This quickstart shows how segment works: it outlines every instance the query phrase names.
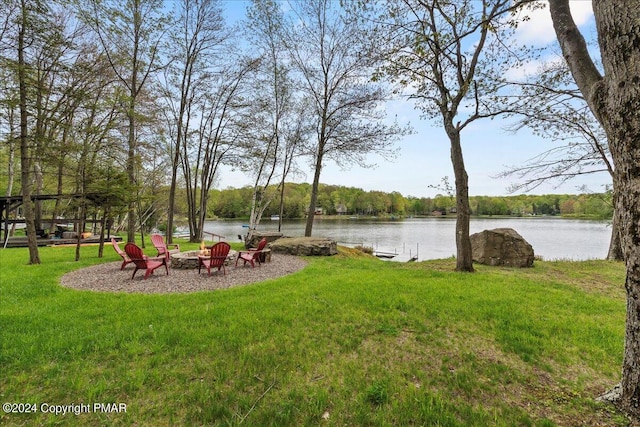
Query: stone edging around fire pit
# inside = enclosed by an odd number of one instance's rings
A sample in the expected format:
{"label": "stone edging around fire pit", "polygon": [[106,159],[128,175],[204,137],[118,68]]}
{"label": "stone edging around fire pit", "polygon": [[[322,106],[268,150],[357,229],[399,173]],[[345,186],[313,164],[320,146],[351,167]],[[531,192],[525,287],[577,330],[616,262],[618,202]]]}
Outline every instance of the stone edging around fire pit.
{"label": "stone edging around fire pit", "polygon": [[[178,269],[198,269],[198,256],[201,251],[195,250],[193,251],[189,251],[176,253],[171,255],[171,268]],[[234,261],[238,251],[230,250],[226,260],[225,265],[230,265]]]}

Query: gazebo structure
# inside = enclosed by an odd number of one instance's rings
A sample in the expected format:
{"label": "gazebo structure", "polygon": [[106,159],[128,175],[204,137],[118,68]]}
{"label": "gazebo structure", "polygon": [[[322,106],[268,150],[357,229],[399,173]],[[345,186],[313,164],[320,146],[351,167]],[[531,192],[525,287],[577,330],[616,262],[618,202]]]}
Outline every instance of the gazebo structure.
{"label": "gazebo structure", "polygon": [[[9,242],[9,228],[11,224],[21,224],[27,222],[23,219],[18,218],[14,219],[10,219],[10,214],[18,209],[24,203],[22,194],[13,196],[6,196],[0,197],[0,218],[1,222],[0,231],[0,238],[2,242],[2,248],[7,247]],[[64,195],[60,194],[54,195],[31,195],[32,202],[48,200],[65,199],[79,199],[83,198],[91,200],[99,199],[99,195],[91,193],[92,194],[78,194]],[[53,218],[45,222],[51,224],[52,229],[57,224],[81,223],[80,219],[65,219]],[[39,245],[45,245],[49,243],[49,239],[45,238],[44,233],[39,233],[38,237]],[[104,223],[104,218],[99,220],[85,220],[84,223]]]}

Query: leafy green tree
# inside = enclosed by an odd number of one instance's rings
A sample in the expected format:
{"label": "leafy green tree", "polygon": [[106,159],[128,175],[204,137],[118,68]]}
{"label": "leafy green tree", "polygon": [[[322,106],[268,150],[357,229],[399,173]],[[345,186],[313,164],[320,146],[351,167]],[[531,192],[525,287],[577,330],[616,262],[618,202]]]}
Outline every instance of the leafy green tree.
{"label": "leafy green tree", "polygon": [[406,131],[394,124],[388,125],[383,122],[383,112],[377,107],[390,98],[390,93],[384,85],[370,81],[376,61],[369,42],[355,21],[349,20],[337,3],[330,0],[305,0],[292,3],[285,41],[293,65],[302,82],[299,88],[313,104],[309,113],[313,120],[315,140],[309,151],[313,153],[313,181],[305,232],[306,236],[311,236],[322,168],[325,162],[330,159],[344,165],[353,163],[364,164],[367,153],[376,153],[384,156],[392,153],[391,148],[397,137]]}
{"label": "leafy green tree", "polygon": [[331,196],[331,188],[327,186],[320,185],[319,188],[316,206],[318,208],[322,207],[324,214],[334,214],[335,210]]}
{"label": "leafy green tree", "polygon": [[385,2],[382,10],[364,1],[360,12],[368,15],[371,21],[378,23],[373,30],[380,46],[385,48],[386,65],[381,70],[381,77],[385,74],[408,91],[408,98],[414,100],[426,117],[439,120],[449,138],[455,181],[457,219],[455,233],[457,250],[456,271],[473,271],[469,226],[470,211],[467,174],[462,149],[461,139],[462,131],[475,120],[500,114],[499,104],[485,101],[499,91],[503,81],[504,72],[515,59],[507,53],[514,51],[504,48],[506,35],[512,28],[509,18],[511,13],[527,1],[497,0],[473,0],[453,1],[431,0],[397,0]]}
{"label": "leafy green tree", "polygon": [[[213,65],[218,63],[226,41],[229,37],[229,31],[225,27],[219,0],[179,0],[175,5],[177,18],[169,32],[167,51],[172,60],[165,72],[164,98],[167,104],[168,121],[172,142],[170,150],[171,159],[171,182],[167,214],[167,242],[172,243],[172,237],[178,180],[178,172],[182,159],[188,154],[184,151],[188,144],[189,135],[193,132],[194,124],[193,117],[197,116],[197,99],[205,95],[209,88],[209,75],[215,72]],[[203,236],[195,236],[199,239]]]}
{"label": "leafy green tree", "polygon": [[[249,156],[245,159],[245,171],[254,178],[254,195],[251,201],[251,212],[249,222],[249,237],[257,226],[270,203],[278,196],[280,200],[277,212],[280,216],[284,216],[284,182],[291,171],[305,135],[306,112],[301,110],[302,102],[295,88],[296,84],[292,78],[291,67],[283,38],[284,18],[280,3],[269,0],[253,0],[247,11],[246,29],[254,52],[260,56],[254,83],[253,140]],[[271,182],[279,181],[277,188],[271,188]],[[281,228],[281,218],[278,224]]]}
{"label": "leafy green tree", "polygon": [[434,197],[433,204],[434,210],[438,210],[445,214],[450,213],[455,205],[455,200],[450,196],[449,196],[439,194]]}
{"label": "leafy green tree", "polygon": [[[153,75],[165,65],[160,63],[160,46],[167,21],[164,15],[164,3],[160,0],[78,0],[77,9],[80,16],[95,32],[113,70],[125,92],[123,99],[125,105],[124,112],[127,118],[126,129],[127,152],[126,169],[131,185],[135,186],[137,179],[137,167],[139,144],[138,136],[141,132],[141,123],[144,113],[141,107],[142,99]],[[136,218],[136,202],[132,199],[129,203],[127,241],[135,242]]]}
{"label": "leafy green tree", "polygon": [[27,1],[21,0],[16,21],[17,27],[17,70],[19,90],[20,132],[21,172],[21,194],[23,199],[24,213],[27,229],[28,244],[30,257],[29,264],[40,264],[40,260],[36,240],[35,213],[32,208],[30,167],[32,149],[28,132],[28,116],[27,93],[28,65],[26,56],[27,46],[27,38],[35,37],[37,31],[33,24],[32,17],[35,11],[27,7]]}
{"label": "leafy green tree", "polygon": [[209,198],[209,192],[213,186],[219,169],[222,164],[237,164],[241,162],[240,154],[243,149],[249,149],[254,142],[246,130],[247,124],[251,122],[251,104],[246,100],[251,98],[248,82],[255,69],[256,61],[250,58],[240,58],[229,55],[220,64],[217,72],[209,82],[208,93],[198,100],[197,129],[190,133],[182,150],[182,168],[185,179],[189,227],[192,241],[201,241]]}
{"label": "leafy green tree", "polygon": [[390,209],[390,213],[394,213],[404,215],[406,211],[406,199],[398,192],[393,192],[390,194],[391,204]]}
{"label": "leafy green tree", "polygon": [[[9,83],[3,90],[7,93],[5,105],[9,122],[10,134],[19,141],[22,206],[26,225],[30,264],[39,264],[40,260],[37,245],[36,229],[40,228],[41,216],[41,206],[39,202],[34,202],[32,196],[42,191],[44,185],[43,172],[44,161],[51,146],[48,142],[59,127],[59,117],[53,118],[58,110],[55,99],[58,98],[57,105],[67,102],[59,98],[63,95],[55,91],[60,88],[55,79],[60,75],[65,66],[63,57],[68,46],[65,37],[65,23],[64,16],[55,12],[56,4],[51,2],[16,0],[9,0],[0,4],[4,16],[0,49],[4,74]],[[8,171],[13,175],[13,164]],[[16,134],[15,123],[20,124]],[[14,150],[14,145],[10,144],[10,150]],[[15,116],[17,110],[19,118]]]}

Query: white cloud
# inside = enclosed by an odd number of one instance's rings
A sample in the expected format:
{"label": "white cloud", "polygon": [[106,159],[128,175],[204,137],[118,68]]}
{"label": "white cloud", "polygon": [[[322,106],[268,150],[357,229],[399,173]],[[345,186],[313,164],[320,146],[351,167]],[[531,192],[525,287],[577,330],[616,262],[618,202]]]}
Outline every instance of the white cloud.
{"label": "white cloud", "polygon": [[[524,17],[526,15],[531,19],[519,25],[517,33],[520,40],[526,43],[533,43],[537,45],[545,45],[554,41],[556,37],[550,16],[548,2],[538,2],[544,6],[533,11],[522,12]],[[593,17],[592,2],[583,0],[570,1],[571,14],[579,28],[593,23]]]}
{"label": "white cloud", "polygon": [[535,60],[531,60],[524,63],[519,67],[514,67],[507,71],[505,75],[506,78],[511,81],[524,81],[529,77],[534,76],[540,73],[544,67],[548,67],[553,63],[559,63],[563,62],[562,56],[558,54],[559,55],[551,55]]}

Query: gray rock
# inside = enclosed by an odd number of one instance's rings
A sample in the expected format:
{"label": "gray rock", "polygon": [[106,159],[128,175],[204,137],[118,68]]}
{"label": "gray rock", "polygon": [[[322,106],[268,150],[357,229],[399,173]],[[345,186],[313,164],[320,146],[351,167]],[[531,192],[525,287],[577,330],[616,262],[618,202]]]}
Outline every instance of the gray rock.
{"label": "gray rock", "polygon": [[617,384],[610,390],[606,392],[602,395],[596,398],[596,402],[601,402],[617,404],[622,398],[622,388],[621,384]]}
{"label": "gray rock", "polygon": [[267,240],[267,246],[270,243],[283,237],[283,233],[275,231],[254,231],[247,241],[245,243],[245,248],[256,248],[263,237]]}
{"label": "gray rock", "polygon": [[337,254],[337,242],[328,238],[318,237],[285,237],[272,242],[269,246],[272,252],[292,255],[313,256],[329,256]]}
{"label": "gray rock", "polygon": [[520,235],[514,230],[510,228],[498,228],[491,230],[485,230],[470,236],[471,241],[473,261],[482,264],[494,266],[529,267],[533,266],[534,258],[534,251],[531,245]]}

